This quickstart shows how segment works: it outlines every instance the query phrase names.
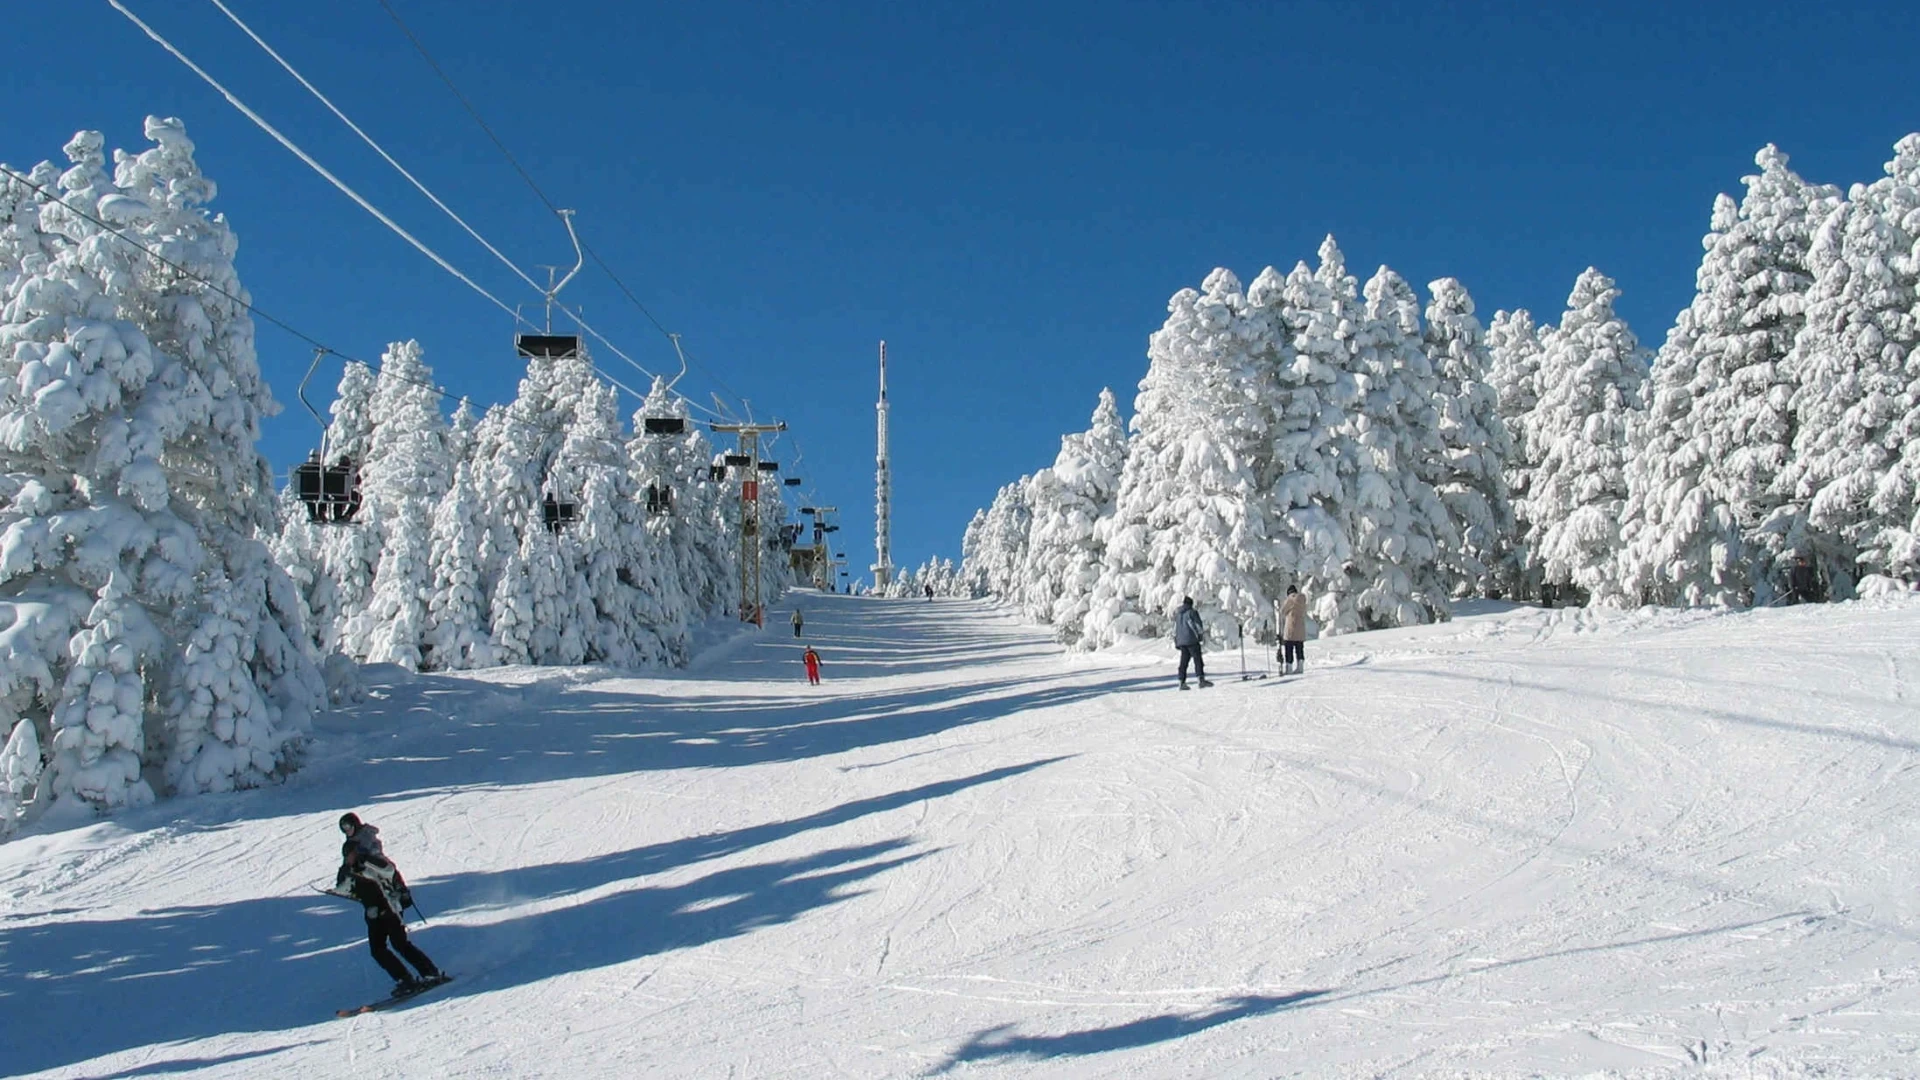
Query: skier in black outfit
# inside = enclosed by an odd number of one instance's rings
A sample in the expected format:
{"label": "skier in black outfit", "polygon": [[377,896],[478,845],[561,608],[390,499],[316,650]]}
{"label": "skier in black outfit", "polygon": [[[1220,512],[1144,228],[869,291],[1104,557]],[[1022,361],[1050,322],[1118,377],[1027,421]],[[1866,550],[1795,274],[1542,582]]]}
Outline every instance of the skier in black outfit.
{"label": "skier in black outfit", "polygon": [[1792,605],[1817,602],[1819,589],[1816,573],[1804,555],[1795,556],[1794,563],[1788,573],[1788,587],[1787,604]]}
{"label": "skier in black outfit", "polygon": [[1187,672],[1189,661],[1193,665],[1199,684],[1203,689],[1214,684],[1205,678],[1202,648],[1204,629],[1199,614],[1194,607],[1192,597],[1183,597],[1183,602],[1175,617],[1173,639],[1180,655],[1178,667],[1179,689],[1188,689]]}
{"label": "skier in black outfit", "polygon": [[[352,813],[340,818],[340,828],[347,837],[342,846],[342,865],[336,879],[336,891],[343,891],[362,904],[373,958],[395,981],[394,994],[408,993],[443,980],[443,974],[425,953],[409,941],[402,914],[412,898],[396,867],[381,852],[376,829],[362,823]],[[394,954],[395,950],[419,972],[417,978]]]}

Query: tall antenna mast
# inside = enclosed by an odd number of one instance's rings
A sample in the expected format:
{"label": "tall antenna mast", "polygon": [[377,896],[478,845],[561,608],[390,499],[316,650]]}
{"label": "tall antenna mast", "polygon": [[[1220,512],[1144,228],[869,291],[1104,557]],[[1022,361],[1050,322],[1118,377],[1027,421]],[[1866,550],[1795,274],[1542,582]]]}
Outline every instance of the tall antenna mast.
{"label": "tall antenna mast", "polygon": [[889,447],[889,409],[886,384],[886,345],[883,339],[879,344],[879,398],[877,404],[876,531],[877,560],[872,567],[877,591],[884,591],[890,583],[893,571],[890,554],[891,526],[891,471]]}

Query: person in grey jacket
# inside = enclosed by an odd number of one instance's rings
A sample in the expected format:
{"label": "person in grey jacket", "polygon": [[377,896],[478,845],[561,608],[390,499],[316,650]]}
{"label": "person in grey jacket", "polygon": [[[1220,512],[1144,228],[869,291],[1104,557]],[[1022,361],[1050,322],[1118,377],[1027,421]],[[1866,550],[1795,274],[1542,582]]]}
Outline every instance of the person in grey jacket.
{"label": "person in grey jacket", "polygon": [[1182,605],[1175,615],[1173,640],[1179,652],[1178,676],[1180,690],[1188,690],[1187,671],[1190,661],[1193,666],[1200,686],[1204,688],[1214,685],[1205,677],[1202,644],[1204,636],[1204,628],[1192,598],[1188,596],[1183,598]]}

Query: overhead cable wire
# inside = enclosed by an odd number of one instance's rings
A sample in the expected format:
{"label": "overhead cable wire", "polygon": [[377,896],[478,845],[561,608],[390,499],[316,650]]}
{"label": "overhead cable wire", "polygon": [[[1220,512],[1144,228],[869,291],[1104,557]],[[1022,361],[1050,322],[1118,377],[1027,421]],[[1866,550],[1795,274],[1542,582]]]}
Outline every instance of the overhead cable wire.
{"label": "overhead cable wire", "polygon": [[[156,261],[169,267],[182,276],[205,286],[244,309],[251,315],[263,319],[321,352],[367,368],[383,378],[388,378],[433,391],[445,400],[455,400],[456,396],[451,391],[431,383],[390,372],[384,368],[331,347],[287,322],[262,309],[250,300],[238,295],[130,236],[112,224],[64,199],[60,193],[47,188],[0,162],[0,174],[40,194],[50,202],[58,204]],[[564,429],[535,423],[516,417],[503,410],[500,414],[503,420],[540,434],[565,435]],[[469,400],[462,394],[458,400]]]}
{"label": "overhead cable wire", "polygon": [[[558,214],[561,210],[548,196],[437,61],[388,0],[376,0],[417,51],[530,189],[551,212]],[[582,241],[580,246],[626,297],[661,334],[670,338],[674,336],[654,315],[589,243]],[[735,400],[741,397],[714,370],[701,363],[701,369]]]}
{"label": "overhead cable wire", "polygon": [[118,11],[218,92],[240,112],[368,212],[450,274],[509,314],[518,322],[527,322],[518,312],[463,273],[407,231],[291,141],[166,39],[131,12],[118,0],[107,0],[108,4]]}
{"label": "overhead cable wire", "polygon": [[361,139],[435,205],[463,229],[477,242],[536,291],[542,287],[462,218],[393,157],[241,19],[221,0],[209,1]]}
{"label": "overhead cable wire", "polygon": [[[444,269],[531,329],[533,324],[405,230],[266,121],[156,31],[115,0],[107,2],[221,94],[242,113],[364,209]],[[218,0],[213,1],[223,12],[396,169],[477,240],[531,286],[540,289],[534,281],[481,236],[379,146]],[[555,304],[585,330],[626,361],[651,378],[654,373],[649,372],[564,305]],[[596,366],[597,374],[641,403],[647,397]]]}

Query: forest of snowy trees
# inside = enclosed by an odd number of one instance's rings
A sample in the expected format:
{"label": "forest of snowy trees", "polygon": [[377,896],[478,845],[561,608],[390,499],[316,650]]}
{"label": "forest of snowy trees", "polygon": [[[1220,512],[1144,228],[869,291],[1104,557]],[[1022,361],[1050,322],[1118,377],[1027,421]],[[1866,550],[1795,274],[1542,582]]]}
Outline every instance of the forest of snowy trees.
{"label": "forest of snowy trees", "polygon": [[[296,768],[312,715],[333,692],[350,692],[356,662],[429,670],[513,664],[656,666],[685,663],[695,623],[737,613],[741,486],[715,478],[716,450],[690,421],[679,434],[647,434],[639,417],[686,418],[688,404],[657,380],[630,428],[622,421],[614,391],[583,356],[531,357],[515,400],[478,414],[464,402],[449,417],[418,342],[391,344],[377,368],[346,362],[326,435],[327,464],[344,457],[358,467],[358,503],[349,523],[311,512],[257,451],[261,419],[278,410],[258,368],[248,297],[233,268],[238,241],[225,220],[205,209],[215,195],[178,120],[147,120],[148,150],[107,156],[100,133],[82,131],[65,147],[68,162],[0,176],[0,739],[0,838],[52,807],[111,809],[168,795],[258,786]],[[758,484],[768,596],[788,584],[783,484]],[[552,521],[542,507],[549,497],[571,513]]]}
{"label": "forest of snowy trees", "polygon": [[1716,200],[1691,303],[1652,355],[1615,311],[1616,284],[1593,268],[1579,275],[1557,324],[1542,325],[1526,310],[1498,312],[1483,326],[1465,286],[1450,277],[1430,283],[1425,307],[1405,280],[1383,266],[1361,287],[1329,236],[1314,268],[1266,269],[1247,286],[1225,268],[1171,297],[1165,324],[1152,335],[1131,423],[1123,428],[1111,391],[1103,391],[1088,431],[1065,436],[1053,465],[1005,486],[966,528],[958,588],[1008,603],[1082,649],[1167,633],[1175,605],[1191,594],[1217,637],[1230,641],[1239,624],[1270,639],[1272,603],[1294,584],[1308,595],[1323,635],[1447,619],[1451,601],[1472,596],[1621,605],[1747,606],[1778,602],[1789,563],[1805,556],[1828,597],[1845,600],[1867,584],[1920,579],[1920,134],[1900,140],[1883,179],[1842,191],[1802,180],[1775,147],[1762,149],[1742,200]]}

